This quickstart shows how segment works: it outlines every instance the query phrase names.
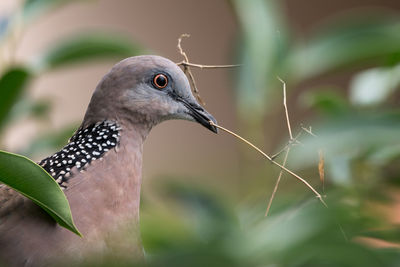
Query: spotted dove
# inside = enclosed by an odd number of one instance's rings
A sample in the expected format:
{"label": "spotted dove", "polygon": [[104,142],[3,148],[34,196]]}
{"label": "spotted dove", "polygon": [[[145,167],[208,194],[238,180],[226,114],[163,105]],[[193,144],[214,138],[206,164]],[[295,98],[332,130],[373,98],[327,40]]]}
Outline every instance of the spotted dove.
{"label": "spotted dove", "polygon": [[[92,97],[81,125],[63,149],[39,163],[60,185],[68,199],[76,225],[83,235],[81,238],[56,224],[47,214],[29,200],[4,185],[0,186],[0,262],[10,266],[46,266],[52,263],[55,258],[65,257],[79,261],[90,255],[99,255],[104,253],[123,254],[139,258],[142,254],[142,250],[137,232],[138,228],[143,143],[151,128],[162,121],[172,119],[181,119],[195,121],[216,133],[217,129],[208,122],[216,120],[198,104],[191,92],[189,83],[183,71],[172,61],[158,56],[139,56],[126,59],[115,65],[103,78],[98,85]],[[128,232],[130,238],[121,238],[115,241],[115,237],[124,237]]]}

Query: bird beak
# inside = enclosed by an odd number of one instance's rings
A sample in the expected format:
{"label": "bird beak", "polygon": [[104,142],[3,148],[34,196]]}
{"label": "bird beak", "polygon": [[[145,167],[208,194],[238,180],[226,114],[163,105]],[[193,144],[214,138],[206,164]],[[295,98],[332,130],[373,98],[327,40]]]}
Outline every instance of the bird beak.
{"label": "bird beak", "polygon": [[217,124],[217,122],[215,118],[202,107],[196,103],[189,103],[185,101],[182,101],[185,106],[187,107],[190,112],[190,115],[199,123],[208,129],[215,133],[218,133],[218,130],[214,125],[210,124],[210,120],[211,121],[215,124]]}
{"label": "bird beak", "polygon": [[210,123],[211,121],[215,124],[217,124],[217,122],[215,118],[202,107],[197,103],[195,102],[190,101],[190,102],[174,93],[170,93],[170,96],[176,100],[177,101],[181,102],[189,111],[189,115],[196,121],[208,129],[215,133],[218,133],[218,131],[217,127],[216,127]]}
{"label": "bird beak", "polygon": [[215,133],[218,133],[218,129],[213,125],[210,123],[211,121],[215,124],[217,124],[217,122],[215,118],[202,107],[198,104],[194,102],[190,101],[190,102],[179,96],[175,94],[170,94],[171,98],[172,97],[177,101],[181,102],[189,111],[189,115],[196,121],[208,129]]}

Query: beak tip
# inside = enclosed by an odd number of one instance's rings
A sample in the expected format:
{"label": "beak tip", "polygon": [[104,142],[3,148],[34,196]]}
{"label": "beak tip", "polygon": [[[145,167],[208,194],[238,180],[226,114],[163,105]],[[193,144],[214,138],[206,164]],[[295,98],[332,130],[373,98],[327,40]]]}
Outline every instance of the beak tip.
{"label": "beak tip", "polygon": [[211,124],[210,130],[216,134],[218,134],[218,128],[212,125]]}
{"label": "beak tip", "polygon": [[218,132],[218,128],[213,125],[217,125],[217,122],[215,118],[209,113],[196,103],[194,103],[190,104],[189,102],[181,100],[188,110],[189,114],[190,114],[194,121],[196,121],[202,125],[206,128],[217,134]]}
{"label": "beak tip", "polygon": [[218,134],[218,128],[212,124],[218,125],[216,124],[218,124],[215,118],[211,116],[210,117],[209,126],[208,128],[213,132],[216,134]]}

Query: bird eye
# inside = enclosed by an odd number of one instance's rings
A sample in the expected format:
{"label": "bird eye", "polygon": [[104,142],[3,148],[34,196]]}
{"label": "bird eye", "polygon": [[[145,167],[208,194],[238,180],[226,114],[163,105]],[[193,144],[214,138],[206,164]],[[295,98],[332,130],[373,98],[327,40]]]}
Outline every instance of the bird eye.
{"label": "bird eye", "polygon": [[168,79],[166,75],[162,74],[158,74],[154,77],[153,81],[153,85],[154,84],[156,88],[161,89],[165,88],[166,87],[168,83]]}

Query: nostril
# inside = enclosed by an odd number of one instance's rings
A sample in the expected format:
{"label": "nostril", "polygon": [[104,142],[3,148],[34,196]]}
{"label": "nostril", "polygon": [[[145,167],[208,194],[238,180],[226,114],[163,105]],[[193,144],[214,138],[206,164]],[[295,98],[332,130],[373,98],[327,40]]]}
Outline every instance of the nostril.
{"label": "nostril", "polygon": [[204,108],[203,108],[200,106],[196,106],[198,105],[194,106],[194,109],[200,111],[204,112]]}

